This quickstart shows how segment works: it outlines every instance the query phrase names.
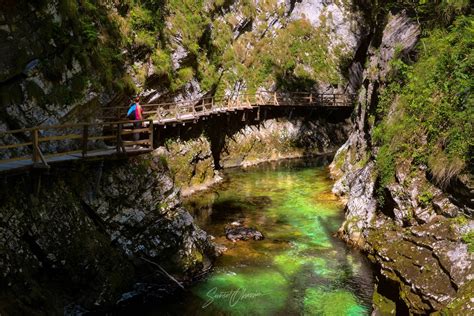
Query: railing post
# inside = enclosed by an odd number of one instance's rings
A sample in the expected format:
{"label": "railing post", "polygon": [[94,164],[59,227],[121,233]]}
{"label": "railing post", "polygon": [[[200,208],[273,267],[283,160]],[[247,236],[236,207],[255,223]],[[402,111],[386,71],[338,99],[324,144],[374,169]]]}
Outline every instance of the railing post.
{"label": "railing post", "polygon": [[82,157],[84,157],[87,155],[88,147],[88,126],[86,123],[83,127],[82,136]]}
{"label": "railing post", "polygon": [[336,94],[333,94],[333,106],[336,106]]}
{"label": "railing post", "polygon": [[153,149],[154,147],[154,143],[153,145],[154,139],[153,140],[154,136],[153,120],[149,120],[149,134],[150,148]]}
{"label": "railing post", "polygon": [[117,123],[117,140],[116,149],[118,153],[123,152],[125,152],[125,150],[123,146],[122,135],[122,123]]}
{"label": "railing post", "polygon": [[309,100],[310,98],[310,104],[314,103],[313,102],[312,95],[312,91],[310,94]]}
{"label": "railing post", "polygon": [[38,133],[38,129],[34,129],[33,131],[32,129],[32,143],[33,151],[32,160],[35,165],[39,160],[40,158],[39,151],[39,144]]}
{"label": "railing post", "polygon": [[157,113],[158,121],[161,122],[162,118],[161,111],[161,107],[158,106],[157,109]]}

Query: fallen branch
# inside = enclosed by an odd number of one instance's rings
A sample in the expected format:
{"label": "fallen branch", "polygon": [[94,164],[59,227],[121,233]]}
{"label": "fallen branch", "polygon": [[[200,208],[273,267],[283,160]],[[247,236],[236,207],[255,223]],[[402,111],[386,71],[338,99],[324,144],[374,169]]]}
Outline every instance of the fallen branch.
{"label": "fallen branch", "polygon": [[161,272],[163,272],[165,276],[166,276],[174,282],[181,288],[184,289],[184,286],[177,280],[171,275],[163,268],[158,264],[146,258],[142,257],[139,257],[143,260],[149,263],[154,265],[159,268]]}

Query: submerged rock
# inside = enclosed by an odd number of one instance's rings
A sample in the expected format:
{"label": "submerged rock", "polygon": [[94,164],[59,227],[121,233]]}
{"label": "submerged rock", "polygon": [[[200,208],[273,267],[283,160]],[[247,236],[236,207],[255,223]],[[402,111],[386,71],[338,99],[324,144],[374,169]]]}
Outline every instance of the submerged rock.
{"label": "submerged rock", "polygon": [[257,240],[263,240],[264,236],[261,232],[254,228],[244,227],[238,222],[232,222],[231,224],[225,227],[225,230],[226,238],[231,241],[234,242],[238,240],[248,240],[252,239]]}

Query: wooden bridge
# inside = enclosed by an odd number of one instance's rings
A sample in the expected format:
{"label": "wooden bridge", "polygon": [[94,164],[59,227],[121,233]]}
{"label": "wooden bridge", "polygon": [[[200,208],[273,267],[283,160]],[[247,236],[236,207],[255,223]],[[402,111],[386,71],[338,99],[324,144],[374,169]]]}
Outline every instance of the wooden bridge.
{"label": "wooden bridge", "polygon": [[[142,105],[144,118],[153,120],[154,124],[164,125],[189,121],[195,121],[203,117],[215,114],[228,113],[245,110],[258,110],[263,107],[331,107],[335,108],[342,107],[353,107],[354,95],[350,94],[339,94],[335,93],[327,94],[318,94],[310,92],[293,92],[289,93],[265,92],[250,94],[240,94],[228,96],[219,96],[205,97],[195,100],[166,103],[153,103]],[[126,119],[127,106],[120,107],[106,107],[102,116],[103,121]]]}
{"label": "wooden bridge", "polygon": [[159,126],[175,125],[178,123],[195,122],[213,115],[228,114],[238,111],[256,111],[256,119],[260,120],[260,109],[279,107],[327,107],[336,108],[353,106],[353,95],[343,94],[317,94],[301,92],[287,93],[275,93],[263,92],[256,94],[244,94],[228,97],[207,97],[194,101],[187,101],[171,103],[147,104],[143,105],[145,120],[137,121],[125,120],[128,106],[104,108],[103,114],[99,122],[89,123],[81,123],[34,127],[0,132],[0,174],[14,173],[36,168],[48,169],[51,164],[82,159],[101,159],[114,156],[128,156],[146,153],[153,150],[154,127]]}

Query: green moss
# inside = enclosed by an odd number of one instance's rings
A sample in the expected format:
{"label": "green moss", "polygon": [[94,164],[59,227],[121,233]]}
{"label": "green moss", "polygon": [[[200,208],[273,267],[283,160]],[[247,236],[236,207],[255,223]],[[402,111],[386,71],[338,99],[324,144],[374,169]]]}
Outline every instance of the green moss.
{"label": "green moss", "polygon": [[159,156],[159,160],[164,169],[168,170],[169,168],[168,161],[166,157],[167,156],[161,155]]}
{"label": "green moss", "polygon": [[468,219],[463,215],[461,215],[454,218],[450,219],[454,225],[463,226],[469,223]]}
{"label": "green moss", "polygon": [[446,316],[451,315],[469,315],[472,311],[472,306],[474,298],[474,280],[470,280],[459,289],[455,299],[449,303],[447,307],[444,308],[437,314],[440,315]]}

